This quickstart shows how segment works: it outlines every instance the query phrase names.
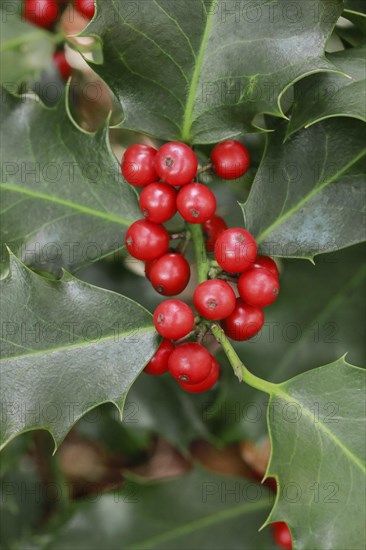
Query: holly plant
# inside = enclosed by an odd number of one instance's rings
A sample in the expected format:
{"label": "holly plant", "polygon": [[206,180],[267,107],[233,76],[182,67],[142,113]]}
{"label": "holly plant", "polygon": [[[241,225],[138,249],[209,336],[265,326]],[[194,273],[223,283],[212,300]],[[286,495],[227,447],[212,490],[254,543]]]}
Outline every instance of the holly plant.
{"label": "holly plant", "polygon": [[354,550],[365,548],[365,354],[364,283],[366,110],[365,95],[366,12],[364,3],[351,0],[242,1],[221,0],[1,0],[2,63],[1,296],[1,435],[2,461],[0,510],[4,519],[3,548],[243,549]]}

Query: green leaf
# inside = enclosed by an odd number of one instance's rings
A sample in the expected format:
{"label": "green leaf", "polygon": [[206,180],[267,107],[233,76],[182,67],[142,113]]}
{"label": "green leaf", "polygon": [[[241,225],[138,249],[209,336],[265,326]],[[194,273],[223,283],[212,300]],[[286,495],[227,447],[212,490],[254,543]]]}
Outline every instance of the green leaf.
{"label": "green leaf", "polygon": [[306,258],[311,259],[318,254],[343,248],[364,240],[364,185],[365,125],[357,120],[340,118],[327,120],[298,132],[284,144],[286,125],[284,124],[270,137],[267,150],[255,179],[247,202],[242,205],[246,228],[257,238],[261,251],[273,256]]}
{"label": "green leaf", "polygon": [[308,0],[302,0],[289,7],[287,0],[279,0],[274,7],[265,0],[246,5],[236,2],[189,0],[183,3],[172,0],[154,0],[150,2],[132,3],[127,0],[114,0],[108,3],[97,1],[97,15],[83,34],[100,37],[105,63],[92,66],[112,89],[123,106],[125,118],[120,126],[169,140],[178,139],[195,143],[210,143],[258,129],[253,119],[261,112],[283,117],[279,99],[282,93],[297,80],[315,72],[335,70],[324,55],[324,47],[331,31],[342,11],[343,3],[339,0],[316,0],[309,10]]}
{"label": "green leaf", "polygon": [[122,490],[99,498],[94,502],[85,502],[75,508],[75,513],[69,522],[57,532],[52,541],[52,547],[61,550],[71,548],[77,550],[83,548],[113,550],[117,548],[134,549],[154,549],[185,550],[194,549],[221,550],[225,548],[239,548],[245,550],[268,550],[275,549],[270,528],[258,533],[273,498],[266,488],[253,481],[216,475],[197,468],[185,476],[175,479],[144,483],[132,479],[127,481]]}
{"label": "green leaf", "polygon": [[1,66],[0,79],[0,83],[3,84],[12,91],[17,91],[19,85],[38,78],[42,69],[45,69],[50,66],[54,46],[53,37],[51,33],[38,27],[26,23],[20,19],[20,16],[14,8],[14,2],[8,2],[0,6],[0,62]]}
{"label": "green leaf", "polygon": [[61,266],[73,271],[123,246],[125,231],[131,223],[141,216],[134,189],[122,179],[118,163],[110,149],[107,127],[103,128],[95,134],[88,134],[77,128],[70,119],[62,101],[55,110],[47,109],[32,97],[15,97],[4,91],[1,125],[1,140],[3,148],[3,166],[0,193],[2,219],[0,241],[6,243],[29,265],[47,271]]}
{"label": "green leaf", "polygon": [[332,73],[323,73],[315,75],[303,80],[295,86],[295,101],[287,131],[287,137],[301,128],[309,126],[324,119],[339,116],[352,117],[366,122],[366,90],[365,67],[366,46],[333,53],[328,55],[329,60],[341,70],[347,73],[352,78],[348,78]]}
{"label": "green leaf", "polygon": [[[279,298],[265,313],[265,325],[258,336],[246,342],[234,343],[236,351],[251,371],[258,376],[273,382],[280,382],[320,365],[331,363],[347,352],[350,362],[363,365],[366,360],[366,349],[364,336],[366,329],[366,321],[364,313],[366,306],[366,296],[363,291],[366,277],[366,268],[364,264],[365,246],[360,245],[317,257],[315,265],[299,260],[283,261],[281,276],[281,292]],[[212,432],[224,443],[228,444],[246,439],[258,441],[267,434],[266,418],[267,396],[244,384],[238,384],[228,364],[227,369],[223,369],[224,376],[220,383],[220,391],[216,400],[205,412],[205,416],[210,423]],[[220,357],[220,363],[224,365],[224,359]]]}
{"label": "green leaf", "polygon": [[272,454],[267,474],[279,480],[279,495],[268,521],[286,521],[292,533],[296,549],[315,548],[319,550],[333,548],[351,548],[357,550],[363,550],[366,544],[363,520],[366,512],[364,491],[366,470],[364,461],[365,431],[365,371],[347,364],[342,358],[334,363],[314,370],[283,383],[274,390],[270,400],[268,418],[272,449]]}
{"label": "green leaf", "polygon": [[47,429],[52,435],[57,447],[75,422],[86,412],[101,403],[112,402],[122,411],[126,395],[131,385],[156,350],[158,344],[150,313],[128,298],[83,283],[65,273],[61,281],[47,279],[32,272],[11,254],[8,275],[0,281],[2,297],[1,399],[3,404],[3,413],[0,442],[4,445],[19,433],[38,428]]}
{"label": "green leaf", "polygon": [[[194,395],[184,392],[170,375],[159,377],[154,377],[142,374],[132,387],[128,395],[125,406],[125,421],[127,426],[148,430],[154,434],[158,434],[170,442],[183,453],[187,453],[191,443],[195,440],[205,440],[213,443],[214,439],[205,423],[205,411],[217,395],[217,391],[206,392],[202,394]],[[164,403],[162,407],[157,406],[157,403]]]}

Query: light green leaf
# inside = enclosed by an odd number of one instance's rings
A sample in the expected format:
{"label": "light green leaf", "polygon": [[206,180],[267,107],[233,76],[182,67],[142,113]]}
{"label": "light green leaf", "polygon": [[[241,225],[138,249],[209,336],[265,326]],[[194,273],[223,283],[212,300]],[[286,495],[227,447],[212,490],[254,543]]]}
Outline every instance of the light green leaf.
{"label": "light green leaf", "polygon": [[144,483],[130,478],[120,491],[104,495],[93,502],[85,502],[75,507],[75,513],[68,523],[55,534],[50,546],[59,550],[72,548],[76,550],[83,548],[113,550],[117,548],[132,549],[203,550],[220,550],[224,548],[248,550],[268,550],[275,549],[270,529],[257,533],[274,499],[266,488],[255,482],[243,479],[216,475],[197,468],[185,476],[175,479]]}
{"label": "light green leaf", "polygon": [[256,237],[261,250],[273,256],[306,258],[311,259],[318,254],[343,248],[365,240],[364,217],[365,167],[364,163],[366,126],[358,120],[341,118],[327,120],[298,132],[284,144],[286,129],[285,123],[270,137],[267,150],[255,179],[247,202],[242,205],[246,228]]}
{"label": "light green leaf", "polygon": [[220,0],[189,0],[182,2],[171,0],[153,0],[149,2],[132,3],[127,0],[113,0],[108,3],[97,1],[97,15],[83,34],[100,37],[105,63],[92,66],[112,89],[123,106],[125,118],[120,126],[169,140],[178,139],[195,143],[210,143],[256,129],[254,118],[260,112],[284,117],[279,101],[281,94],[296,81],[308,75],[321,71],[335,70],[324,54],[324,46],[343,8],[341,0],[316,0],[309,10],[308,0],[302,0],[289,6],[287,0],[280,0],[274,5],[266,0],[245,4]]}
{"label": "light green leaf", "polygon": [[2,180],[0,184],[1,213],[2,217],[0,240],[6,243],[29,265],[47,271],[61,266],[73,271],[124,246],[124,234],[130,224],[141,216],[135,190],[122,179],[118,163],[110,149],[107,127],[103,128],[95,134],[87,134],[76,127],[70,119],[62,101],[55,110],[47,109],[32,97],[15,97],[4,91],[0,133],[3,150]]}
{"label": "light green leaf", "polygon": [[328,55],[329,60],[341,70],[347,73],[352,78],[348,78],[332,73],[323,73],[315,75],[303,80],[295,86],[295,101],[287,131],[287,136],[303,128],[327,118],[338,116],[352,117],[366,122],[366,91],[365,66],[366,46],[350,49]]}
{"label": "light green leaf", "polygon": [[18,86],[22,83],[37,79],[42,69],[45,69],[50,66],[54,46],[53,35],[49,32],[40,28],[26,23],[20,19],[20,16],[14,8],[14,2],[8,2],[0,6],[0,62],[1,66],[0,77],[0,83],[4,85],[11,91],[17,91]]}
{"label": "light green leaf", "polygon": [[347,548],[362,550],[366,546],[364,523],[365,511],[365,477],[366,469],[364,460],[365,444],[365,371],[347,364],[343,358],[334,363],[303,374],[278,386],[271,395],[268,412],[268,419],[272,448],[272,454],[267,474],[276,477],[279,482],[278,498],[268,521],[286,521],[291,530],[296,550],[315,548],[319,550]]}
{"label": "light green leaf", "polygon": [[158,342],[149,312],[128,298],[81,282],[66,273],[60,281],[43,278],[27,268],[11,254],[8,274],[0,281],[2,300],[1,397],[3,408],[0,442],[4,445],[18,434],[32,429],[41,428],[50,431],[57,446],[77,420],[90,409],[103,402],[112,402],[122,411],[126,395],[131,385],[156,350]]}

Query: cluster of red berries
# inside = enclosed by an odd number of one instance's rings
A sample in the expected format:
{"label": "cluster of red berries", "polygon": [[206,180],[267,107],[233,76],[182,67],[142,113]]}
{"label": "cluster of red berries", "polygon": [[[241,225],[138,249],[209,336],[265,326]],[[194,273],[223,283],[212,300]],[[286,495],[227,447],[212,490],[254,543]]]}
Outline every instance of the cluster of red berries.
{"label": "cluster of red berries", "polygon": [[[169,250],[170,236],[163,224],[169,220],[178,212],[187,223],[203,225],[207,251],[214,252],[219,272],[217,277],[198,284],[193,297],[194,306],[200,316],[209,321],[221,321],[224,330],[228,336],[236,340],[246,340],[261,330],[264,320],[262,308],[275,300],[279,292],[278,273],[275,262],[269,258],[257,256],[257,248],[254,238],[246,231],[240,228],[228,229],[224,220],[215,214],[216,206],[215,196],[207,186],[192,180],[197,177],[198,161],[192,149],[183,143],[171,142],[164,145],[158,150],[146,145],[133,145],[126,150],[121,167],[124,178],[133,186],[143,188],[139,200],[140,208],[144,218],[133,223],[126,233],[126,246],[131,256],[145,262],[145,273],[155,289],[164,296],[175,296],[186,288],[190,278],[190,267],[183,255],[176,250]],[[164,339],[156,354],[144,370],[150,374],[160,374],[169,371],[186,391],[199,392],[211,388],[217,380],[219,373],[218,363],[201,344],[189,342],[174,347],[172,342],[189,336],[195,328],[195,318],[192,309],[181,300],[171,299],[163,302],[155,309],[154,324],[157,331]],[[218,144],[211,153],[212,168],[217,175],[226,179],[234,179],[242,176],[248,169],[250,161],[248,150],[238,141],[230,140]],[[240,298],[237,298],[231,285],[224,278],[237,281]]]}
{"label": "cluster of red berries", "polygon": [[[23,16],[25,20],[33,24],[46,29],[53,27],[59,18],[62,10],[62,7],[68,0],[24,0]],[[61,76],[64,80],[68,80],[72,73],[72,69],[68,63],[63,49],[58,49],[53,56],[53,60]],[[91,20],[95,12],[94,0],[72,0],[76,10],[87,19]]]}

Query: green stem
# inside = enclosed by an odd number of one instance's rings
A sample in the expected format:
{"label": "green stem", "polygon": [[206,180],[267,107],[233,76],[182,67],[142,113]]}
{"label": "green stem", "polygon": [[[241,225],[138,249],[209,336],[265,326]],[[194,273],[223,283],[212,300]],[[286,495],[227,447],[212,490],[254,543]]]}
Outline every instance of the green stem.
{"label": "green stem", "polygon": [[[243,381],[254,388],[272,395],[277,385],[262,379],[251,373],[242,362],[221,328],[218,324],[214,323],[210,327],[212,333],[216,339],[221,345],[234,371],[240,382]],[[202,228],[200,224],[188,224],[194,247],[197,267],[198,279],[199,284],[207,280],[209,271],[213,262],[210,262],[207,256]]]}
{"label": "green stem", "polygon": [[238,377],[239,381],[243,381],[252,387],[269,394],[273,393],[277,385],[262,379],[256,376],[249,371],[238,356],[235,350],[227,338],[222,329],[218,324],[211,324],[211,330],[216,339],[221,345],[233,369],[236,376]]}
{"label": "green stem", "polygon": [[189,231],[190,231],[194,248],[196,260],[198,281],[199,284],[207,280],[210,263],[207,257],[204,239],[202,228],[201,224],[188,224]]}

